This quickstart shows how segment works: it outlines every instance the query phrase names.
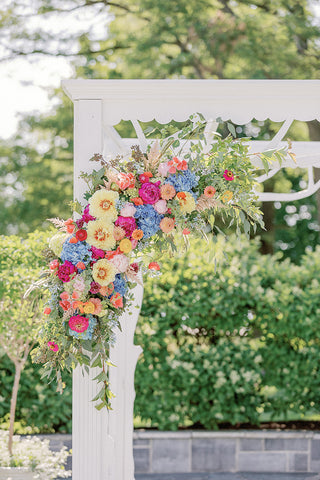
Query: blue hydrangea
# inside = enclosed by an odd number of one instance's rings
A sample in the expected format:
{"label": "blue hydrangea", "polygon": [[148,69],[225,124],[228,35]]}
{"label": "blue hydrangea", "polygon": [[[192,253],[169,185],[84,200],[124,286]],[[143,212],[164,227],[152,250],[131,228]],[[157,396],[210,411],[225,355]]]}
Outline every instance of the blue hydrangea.
{"label": "blue hydrangea", "polygon": [[91,315],[89,315],[88,318],[89,318],[89,322],[88,329],[85,331],[81,333],[74,331],[69,328],[69,333],[70,335],[80,339],[83,340],[91,340],[93,335],[94,329],[97,324],[97,322],[96,318]]}
{"label": "blue hydrangea", "polygon": [[160,222],[164,216],[157,213],[152,205],[147,204],[145,205],[137,206],[136,209],[135,217],[137,221],[138,228],[142,230],[145,238],[149,238],[155,234],[160,228]]}
{"label": "blue hydrangea", "polygon": [[71,262],[75,267],[78,262],[82,262],[87,265],[92,259],[92,254],[89,247],[86,243],[82,242],[73,243],[69,243],[69,239],[64,242],[62,249],[61,258],[63,262],[67,260],[67,261]]}
{"label": "blue hydrangea", "polygon": [[174,174],[170,174],[167,179],[165,183],[172,185],[178,193],[179,192],[183,191],[187,192],[191,192],[192,188],[196,187],[198,183],[198,179],[195,173],[194,173],[189,170],[185,170],[187,171],[178,172]]}
{"label": "blue hydrangea", "polygon": [[121,296],[124,296],[126,292],[127,288],[126,281],[122,278],[120,274],[116,274],[114,282],[114,291],[120,293]]}

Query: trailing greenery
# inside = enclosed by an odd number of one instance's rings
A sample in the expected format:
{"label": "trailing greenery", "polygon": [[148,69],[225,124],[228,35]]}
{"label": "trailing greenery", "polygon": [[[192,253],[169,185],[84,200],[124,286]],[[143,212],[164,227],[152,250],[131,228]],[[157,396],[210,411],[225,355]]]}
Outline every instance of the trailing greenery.
{"label": "trailing greenery", "polygon": [[215,273],[214,266],[207,261],[208,252],[205,243],[195,243],[187,255],[168,260],[161,277],[145,285],[144,302],[136,335],[136,343],[142,345],[144,351],[137,367],[135,413],[145,422],[161,429],[175,429],[179,426],[194,425],[210,429],[222,422],[238,423],[243,422],[258,423],[260,415],[267,411],[274,420],[290,411],[298,418],[306,412],[317,408],[320,400],[319,356],[320,346],[318,333],[320,265],[320,248],[304,256],[299,267],[287,260],[280,262],[281,254],[266,257],[260,254],[258,240],[225,243],[220,237],[218,241],[228,259],[223,258]]}

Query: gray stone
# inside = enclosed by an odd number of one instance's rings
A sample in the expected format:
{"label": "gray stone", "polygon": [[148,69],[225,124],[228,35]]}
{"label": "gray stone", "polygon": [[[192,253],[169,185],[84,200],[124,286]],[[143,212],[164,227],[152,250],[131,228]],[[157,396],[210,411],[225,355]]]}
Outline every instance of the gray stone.
{"label": "gray stone", "polygon": [[242,472],[286,472],[286,455],[283,453],[276,453],[266,452],[260,453],[254,452],[256,453],[239,452],[238,459],[238,470]]}
{"label": "gray stone", "polygon": [[259,439],[253,439],[241,438],[240,441],[240,450],[243,451],[259,451],[263,450],[263,440]]}
{"label": "gray stone", "polygon": [[146,448],[134,448],[133,453],[134,456],[135,472],[140,473],[146,473],[150,471],[150,449]]}
{"label": "gray stone", "polygon": [[152,460],[151,471],[157,473],[167,473],[190,472],[190,465],[191,461],[190,456],[190,444],[191,440],[171,439],[154,439],[152,443]]}
{"label": "gray stone", "polygon": [[308,439],[304,438],[281,439],[279,438],[270,439],[266,438],[265,441],[265,450],[280,451],[278,450],[301,451],[308,451]]}
{"label": "gray stone", "polygon": [[234,471],[235,467],[236,439],[194,439],[192,446],[192,471],[199,472],[220,472],[218,471],[229,472]]}
{"label": "gray stone", "polygon": [[318,473],[320,472],[320,460],[311,460],[310,464],[310,468],[311,472]]}
{"label": "gray stone", "polygon": [[312,440],[311,453],[311,460],[320,460],[320,440]]}
{"label": "gray stone", "polygon": [[150,446],[150,440],[146,439],[134,439],[133,442],[133,446],[135,447],[146,446]]}
{"label": "gray stone", "polygon": [[308,472],[308,454],[302,453],[290,453],[289,456],[289,471],[296,472]]}

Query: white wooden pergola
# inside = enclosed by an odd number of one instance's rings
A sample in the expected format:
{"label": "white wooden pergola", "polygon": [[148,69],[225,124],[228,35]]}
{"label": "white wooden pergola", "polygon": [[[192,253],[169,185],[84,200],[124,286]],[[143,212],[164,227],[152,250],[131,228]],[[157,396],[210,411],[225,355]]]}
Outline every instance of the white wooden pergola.
{"label": "white wooden pergola", "polygon": [[[68,80],[63,82],[64,90],[74,104],[74,197],[81,201],[85,186],[79,178],[80,171],[88,171],[94,167],[89,161],[94,153],[103,153],[104,157],[128,153],[130,145],[139,143],[143,149],[148,144],[138,121],[146,122],[154,119],[163,124],[171,120],[184,121],[193,113],[200,111],[209,122],[206,134],[209,140],[217,118],[228,120],[240,125],[247,124],[254,118],[259,121],[268,119],[283,123],[275,137],[269,141],[252,141],[252,151],[257,152],[273,148],[279,148],[293,120],[309,121],[320,118],[320,80]],[[134,480],[134,470],[132,441],[133,431],[134,375],[137,360],[142,350],[133,344],[133,337],[140,309],[132,308],[132,315],[125,315],[121,318],[122,332],[118,332],[116,345],[112,349],[111,361],[117,366],[111,369],[110,387],[117,397],[113,401],[113,410],[109,412],[96,410],[91,400],[96,394],[96,384],[92,380],[96,372],[83,375],[80,369],[75,370],[73,380],[73,480]],[[320,168],[320,142],[293,142],[292,149],[297,159],[297,164],[289,157],[283,165],[274,165],[268,175],[262,175],[258,181],[263,182],[285,167],[300,167],[308,170],[308,187],[300,192],[285,193],[259,193],[260,201],[292,201],[312,195],[320,186],[314,179],[314,167]],[[113,127],[122,120],[132,121],[138,139],[122,139]],[[136,305],[141,306],[143,289],[139,284],[134,290]]]}

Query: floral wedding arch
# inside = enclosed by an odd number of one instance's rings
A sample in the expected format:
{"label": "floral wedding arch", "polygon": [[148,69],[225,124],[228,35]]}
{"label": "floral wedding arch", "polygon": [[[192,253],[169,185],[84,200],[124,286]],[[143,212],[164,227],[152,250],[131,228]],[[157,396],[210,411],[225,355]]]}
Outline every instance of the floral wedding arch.
{"label": "floral wedding arch", "polygon": [[[74,372],[73,399],[73,480],[89,479],[130,480],[134,479],[132,449],[134,387],[133,383],[135,366],[141,349],[133,344],[134,331],[142,299],[142,272],[156,272],[160,269],[158,258],[162,252],[177,249],[176,238],[186,242],[190,233],[206,235],[207,228],[215,230],[214,215],[218,212],[249,233],[250,228],[261,222],[260,212],[254,203],[258,198],[269,201],[302,198],[316,191],[320,184],[313,181],[313,166],[320,166],[320,159],[314,145],[293,145],[296,156],[284,148],[281,141],[294,119],[309,120],[320,117],[314,97],[319,96],[319,81],[137,81],[72,80],[64,82],[64,89],[75,103],[75,189],[74,216],[68,220],[52,219],[60,232],[51,239],[48,253],[51,299],[45,311],[47,318],[42,334],[42,343],[34,355],[34,359],[46,363],[47,372],[57,369],[59,380],[61,367],[82,364]],[[236,139],[233,124],[228,124],[231,134],[225,140],[214,134],[218,118],[240,124],[248,123],[251,119],[283,121],[281,128],[271,142],[255,142],[255,147],[250,154],[248,141]],[[283,166],[308,166],[309,184],[306,190],[289,194],[255,193],[257,184],[272,176]],[[171,119],[184,121],[189,118],[189,122],[182,130],[159,141],[147,142],[138,120],[149,121],[154,118],[161,123],[168,123]],[[138,139],[122,139],[113,127],[121,120],[131,120]],[[264,167],[265,173],[256,179],[254,170],[258,167]]]}

